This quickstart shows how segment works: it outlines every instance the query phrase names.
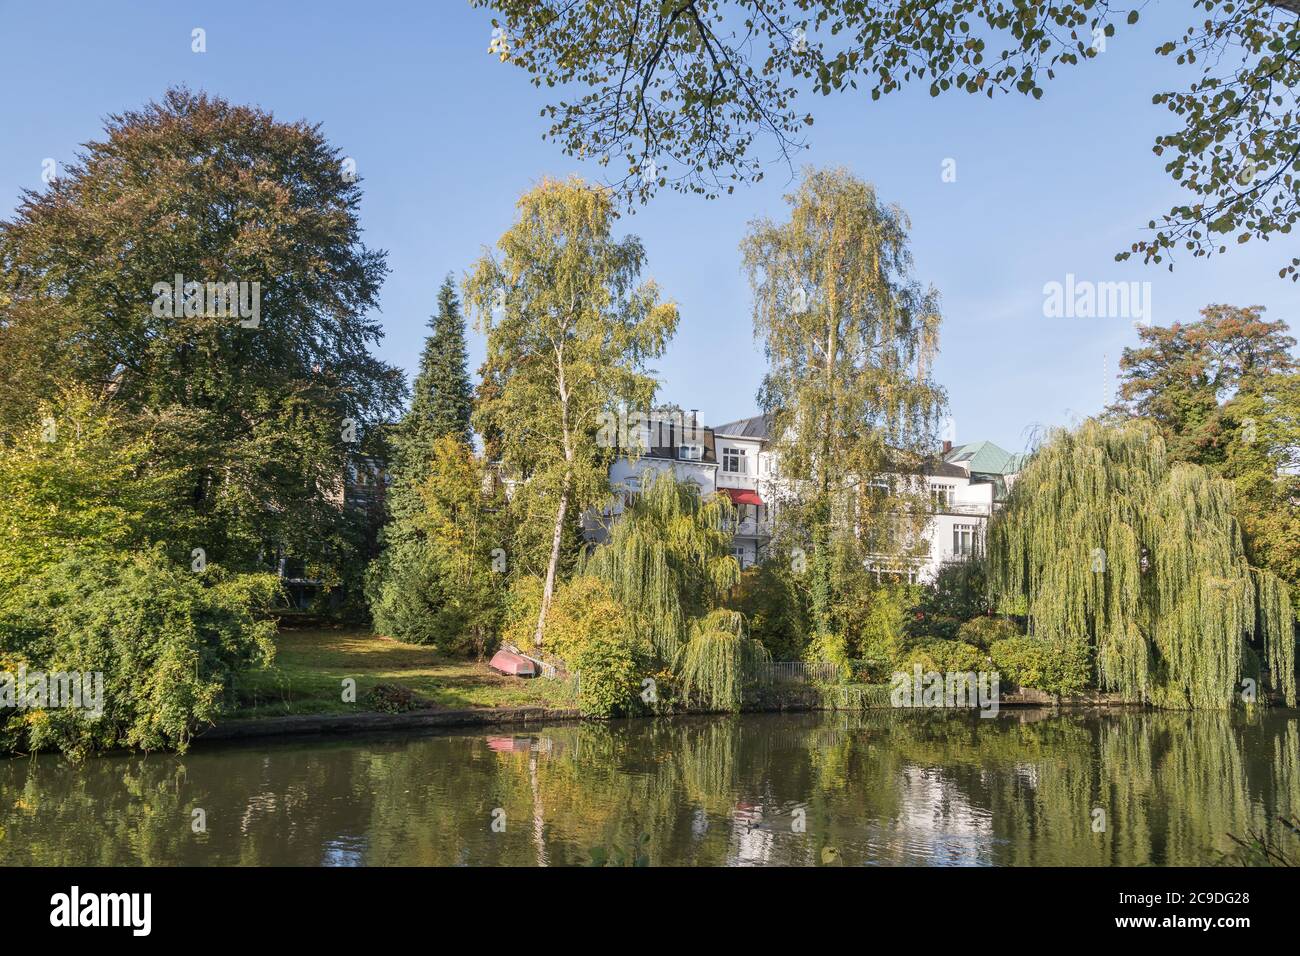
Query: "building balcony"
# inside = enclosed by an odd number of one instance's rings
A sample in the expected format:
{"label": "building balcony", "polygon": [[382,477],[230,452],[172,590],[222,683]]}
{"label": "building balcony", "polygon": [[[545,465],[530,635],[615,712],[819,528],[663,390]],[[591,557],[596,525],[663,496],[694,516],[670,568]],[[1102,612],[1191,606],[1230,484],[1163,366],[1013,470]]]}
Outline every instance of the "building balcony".
{"label": "building balcony", "polygon": [[757,520],[748,518],[738,521],[727,522],[726,528],[734,537],[771,537],[772,531],[772,520]]}
{"label": "building balcony", "polygon": [[716,487],[746,490],[758,490],[759,482],[757,476],[745,473],[726,472],[719,469],[716,475]]}

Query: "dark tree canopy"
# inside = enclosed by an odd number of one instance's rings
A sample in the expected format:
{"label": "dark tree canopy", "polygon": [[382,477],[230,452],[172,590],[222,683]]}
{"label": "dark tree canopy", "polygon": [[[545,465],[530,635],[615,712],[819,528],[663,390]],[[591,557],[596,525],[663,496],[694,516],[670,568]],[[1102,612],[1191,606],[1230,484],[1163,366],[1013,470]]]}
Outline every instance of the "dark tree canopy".
{"label": "dark tree canopy", "polygon": [[[332,501],[350,460],[372,429],[394,411],[404,389],[400,373],[370,354],[382,333],[371,311],[386,271],[384,252],[364,247],[357,215],[361,188],[315,125],[278,121],[267,112],[175,88],[141,110],[108,117],[105,139],[87,144],[78,161],[41,193],[26,192],[14,218],[0,225],[0,437],[29,418],[67,382],[93,387],[109,397],[122,414],[153,423],[158,461],[186,473],[170,516],[177,549],[203,546],[211,559],[249,565],[279,546],[298,556],[336,554],[344,545],[340,510]],[[260,305],[252,320],[213,306],[212,287],[244,283],[241,302]],[[159,284],[176,284],[179,274],[184,297],[178,310]]]}
{"label": "dark tree canopy", "polygon": [[1116,411],[1156,423],[1176,460],[1208,465],[1223,462],[1225,443],[1235,437],[1230,416],[1223,415],[1225,404],[1242,390],[1257,391],[1275,375],[1295,372],[1297,365],[1290,351],[1297,344],[1284,320],[1266,321],[1263,307],[1238,308],[1226,305],[1211,305],[1202,310],[1200,322],[1138,328],[1142,345],[1124,350],[1120,363],[1121,381]]}
{"label": "dark tree canopy", "polygon": [[1142,346],[1125,350],[1121,363],[1120,401],[1109,411],[1112,417],[1144,420],[1154,425],[1166,443],[1171,461],[1203,465],[1234,484],[1233,509],[1244,535],[1246,554],[1252,565],[1270,570],[1291,588],[1294,606],[1300,607],[1300,378],[1292,351],[1296,343],[1285,321],[1265,321],[1262,307],[1239,308],[1217,304],[1204,309],[1199,322],[1141,329]]}

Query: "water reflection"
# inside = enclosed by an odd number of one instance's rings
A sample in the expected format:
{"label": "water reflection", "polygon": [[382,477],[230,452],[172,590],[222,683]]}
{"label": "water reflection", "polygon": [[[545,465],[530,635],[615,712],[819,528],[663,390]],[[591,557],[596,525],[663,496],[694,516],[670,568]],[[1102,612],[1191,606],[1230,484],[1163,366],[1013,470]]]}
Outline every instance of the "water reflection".
{"label": "water reflection", "polygon": [[[1079,865],[1206,864],[1231,847],[1228,833],[1277,832],[1276,816],[1300,811],[1300,722],[1295,713],[1054,715],[1044,712],[1005,712],[999,719],[879,712],[865,715],[777,715],[553,726],[528,734],[487,733],[315,741],[197,749],[188,756],[108,757],[77,767],[54,757],[0,761],[0,853],[7,864],[554,865],[587,864],[593,848],[637,854],[642,833],[652,865]],[[191,829],[194,809],[205,811],[206,832]],[[1103,810],[1105,829],[1095,830],[1096,809]]]}

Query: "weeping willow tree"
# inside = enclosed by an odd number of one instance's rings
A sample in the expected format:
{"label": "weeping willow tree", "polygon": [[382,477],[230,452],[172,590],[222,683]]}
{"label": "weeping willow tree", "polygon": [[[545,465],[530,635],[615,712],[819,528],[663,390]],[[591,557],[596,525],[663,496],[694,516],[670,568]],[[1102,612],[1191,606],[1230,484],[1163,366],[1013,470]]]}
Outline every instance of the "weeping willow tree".
{"label": "weeping willow tree", "polygon": [[731,553],[731,504],[721,495],[705,500],[695,485],[678,480],[672,470],[645,475],[639,493],[629,495],[626,507],[614,518],[606,540],[581,562],[580,571],[604,580],[662,660],[671,663],[689,636],[690,619],[701,616],[718,604],[722,595],[739,581],[739,567]]}
{"label": "weeping willow tree", "polygon": [[1006,506],[989,526],[989,584],[998,602],[1024,602],[1033,635],[1060,642],[1087,642],[1100,686],[1131,699],[1167,706],[1227,707],[1239,693],[1259,651],[1270,668],[1274,685],[1292,706],[1296,695],[1294,618],[1286,588],[1270,573],[1249,567],[1232,509],[1232,487],[1195,465],[1169,465],[1162,438],[1144,423],[1109,428],[1090,420],[1077,430],[1056,432],[1018,477]]}
{"label": "weeping willow tree", "polygon": [[768,654],[762,646],[745,635],[743,616],[739,612],[719,608],[690,623],[690,638],[680,649],[674,662],[674,668],[681,682],[684,693],[712,710],[738,710],[741,706],[745,675],[753,665],[768,660]]}
{"label": "weeping willow tree", "polygon": [[[904,550],[918,539],[926,508],[882,505],[878,476],[911,473],[932,448],[945,397],[930,375],[940,321],[937,292],[921,287],[913,275],[906,214],[880,201],[873,187],[843,169],[809,170],[795,193],[787,197],[791,210],[788,222],[755,221],[741,247],[754,295],[754,335],[763,341],[770,368],[759,396],[764,411],[771,416],[773,441],[787,494],[780,504],[781,533],[792,536],[791,546],[808,549],[808,585],[816,650],[833,660],[844,635],[833,635],[833,610],[850,586],[835,570]],[[836,561],[846,549],[854,552],[854,561]],[[909,515],[920,524],[906,529]],[[906,493],[901,486],[889,498]]]}
{"label": "weeping willow tree", "polygon": [[612,523],[607,540],[582,561],[581,572],[603,580],[629,614],[630,621],[663,662],[673,667],[688,692],[713,709],[738,709],[745,667],[766,653],[745,635],[742,614],[717,609],[725,593],[740,580],[739,566],[730,552],[732,511],[730,503],[721,494],[704,500],[695,484],[679,481],[673,471],[666,470],[643,477],[640,493],[630,496],[626,508]]}

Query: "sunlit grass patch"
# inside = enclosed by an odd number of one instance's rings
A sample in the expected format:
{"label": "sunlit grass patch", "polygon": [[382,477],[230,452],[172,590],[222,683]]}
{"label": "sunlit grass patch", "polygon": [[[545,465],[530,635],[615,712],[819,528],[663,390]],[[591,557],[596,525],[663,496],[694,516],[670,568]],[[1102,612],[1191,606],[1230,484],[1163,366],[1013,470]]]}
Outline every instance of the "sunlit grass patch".
{"label": "sunlit grass patch", "polygon": [[[238,708],[231,716],[244,717],[292,714],[327,714],[361,712],[371,709],[366,702],[367,693],[379,684],[399,684],[409,689],[433,707],[450,709],[531,706],[559,706],[569,704],[562,684],[538,678],[529,680],[499,675],[482,662],[450,657],[428,647],[400,642],[365,630],[296,630],[280,632],[275,639],[276,659],[273,667],[242,676],[236,689]],[[344,701],[344,680],[356,681],[355,703]]]}

